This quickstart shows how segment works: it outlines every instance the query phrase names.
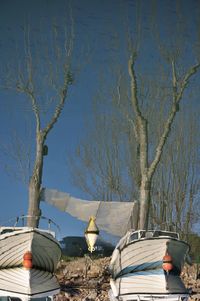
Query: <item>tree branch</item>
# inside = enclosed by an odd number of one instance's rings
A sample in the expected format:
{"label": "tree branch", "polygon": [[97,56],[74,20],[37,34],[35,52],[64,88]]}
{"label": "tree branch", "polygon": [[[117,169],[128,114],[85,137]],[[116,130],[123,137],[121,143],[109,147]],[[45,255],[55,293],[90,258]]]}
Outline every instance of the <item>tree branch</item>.
{"label": "tree branch", "polygon": [[129,74],[131,79],[131,101],[136,117],[136,129],[138,132],[139,141],[140,147],[140,161],[141,173],[145,175],[148,167],[148,135],[147,124],[147,120],[143,117],[139,107],[137,92],[137,81],[134,66],[135,54],[134,56],[132,55],[129,60],[128,65]]}
{"label": "tree branch", "polygon": [[141,119],[142,117],[141,111],[140,111],[138,102],[137,89],[137,82],[135,73],[134,66],[135,55],[131,55],[128,64],[128,69],[131,80],[131,102],[137,119]]}
{"label": "tree branch", "polygon": [[70,65],[69,61],[71,58],[73,50],[74,45],[73,45],[75,33],[74,35],[74,22],[71,5],[69,8],[70,14],[71,27],[70,36],[69,46],[67,48],[67,42],[66,31],[65,34],[65,44],[64,42],[65,56],[66,60],[64,64],[64,83],[60,93],[60,101],[55,110],[54,114],[51,119],[47,126],[43,129],[44,139],[45,139],[47,135],[57,121],[63,109],[66,99],[68,90],[68,86],[73,83],[73,80],[72,75],[70,71]]}
{"label": "tree branch", "polygon": [[44,138],[44,140],[51,129],[52,129],[54,125],[57,121],[63,109],[65,102],[67,94],[68,88],[68,83],[65,83],[63,90],[61,91],[60,100],[60,101],[56,108],[53,116],[52,117],[52,118],[48,124],[43,130]]}
{"label": "tree branch", "polygon": [[[161,135],[156,151],[155,157],[150,166],[148,172],[148,176],[151,177],[155,171],[156,168],[160,160],[162,154],[163,148],[166,142],[168,136],[171,130],[171,126],[176,115],[177,111],[177,106],[180,102],[182,98],[183,94],[184,91],[189,82],[189,81],[193,74],[195,74],[200,67],[200,63],[199,63],[194,66],[190,68],[184,77],[183,81],[182,82],[180,91],[178,94],[174,95],[173,100],[174,100],[167,120],[164,126],[163,134]],[[177,85],[175,68],[175,64],[172,64],[173,84],[173,88],[176,88]]]}
{"label": "tree branch", "polygon": [[183,79],[179,94],[177,96],[177,100],[179,103],[181,99],[183,95],[183,93],[184,91],[189,82],[189,81],[192,76],[193,75],[197,72],[200,67],[200,63],[197,63],[197,64],[190,68],[184,77],[184,79]]}
{"label": "tree branch", "polygon": [[41,124],[40,119],[39,108],[35,97],[33,91],[31,91],[28,87],[24,86],[24,83],[20,82],[17,85],[17,90],[22,93],[26,94],[30,99],[33,112],[35,116],[36,122],[36,132],[38,133],[40,130],[40,126]]}
{"label": "tree branch", "polygon": [[177,91],[177,76],[176,72],[175,63],[173,59],[172,62],[172,76],[173,92],[173,98],[174,102],[176,101]]}
{"label": "tree branch", "polygon": [[38,133],[40,130],[40,118],[39,109],[34,95],[33,92],[27,91],[29,92],[27,92],[30,97],[32,105],[32,107],[36,120],[36,132]]}

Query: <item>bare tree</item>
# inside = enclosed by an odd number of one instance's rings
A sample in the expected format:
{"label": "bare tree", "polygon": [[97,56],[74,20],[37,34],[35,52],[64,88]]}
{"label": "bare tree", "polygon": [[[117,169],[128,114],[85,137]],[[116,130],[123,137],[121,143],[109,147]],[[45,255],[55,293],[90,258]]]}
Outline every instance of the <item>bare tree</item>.
{"label": "bare tree", "polygon": [[[40,198],[43,170],[43,159],[48,150],[45,144],[48,135],[58,120],[66,102],[67,98],[69,85],[73,82],[71,67],[74,38],[74,27],[71,9],[69,9],[69,22],[65,20],[64,25],[54,20],[51,24],[51,30],[49,30],[49,24],[41,24],[45,27],[35,30],[30,24],[23,27],[23,38],[21,39],[23,46],[16,43],[16,51],[13,62],[11,57],[6,69],[5,76],[2,82],[3,87],[17,92],[21,95],[25,95],[24,103],[27,103],[35,118],[35,144],[36,146],[34,164],[29,183],[29,201],[27,225],[33,227],[37,227],[39,222],[40,212]],[[42,117],[51,107],[51,116],[42,122]],[[67,27],[66,23],[71,24]]]}
{"label": "bare tree", "polygon": [[[184,39],[185,29],[185,24],[179,8],[176,12],[175,26],[172,30],[175,36],[168,35],[164,42],[158,32],[161,27],[159,21],[155,25],[154,21],[150,20],[151,33],[153,38],[144,45],[144,39],[142,42],[142,34],[139,30],[142,25],[139,20],[136,27],[136,36],[132,37],[133,33],[128,31],[128,41],[127,46],[129,54],[127,61],[128,78],[125,71],[111,74],[116,77],[116,83],[114,95],[115,109],[114,108],[115,119],[115,132],[123,132],[123,123],[119,117],[126,119],[127,125],[124,134],[128,137],[127,141],[129,146],[126,145],[126,150],[130,149],[130,161],[126,160],[133,165],[123,168],[129,169],[129,180],[134,191],[138,190],[138,197],[140,205],[138,228],[143,229],[148,227],[148,218],[150,214],[150,209],[153,177],[160,163],[169,138],[173,132],[177,134],[173,127],[177,124],[175,122],[182,103],[188,97],[188,92],[194,88],[194,77],[200,67],[199,57],[194,55],[193,46],[194,41],[188,41]],[[149,52],[155,53],[153,58],[146,69],[144,65],[145,55],[150,57]],[[109,160],[104,160],[101,168],[105,162],[107,168],[112,165],[112,170],[115,165],[113,157],[115,153],[111,151],[110,156],[113,160],[110,164]],[[91,165],[89,170],[93,170],[92,160],[93,154],[90,150],[90,147],[85,145],[87,149],[87,156],[90,160]],[[129,89],[130,93],[127,93],[128,89],[124,89],[122,84],[125,81],[130,84]],[[177,199],[177,212],[183,210],[179,197],[179,205]],[[154,41],[154,46],[147,52],[145,48],[148,42],[150,46]],[[109,175],[108,170],[104,169],[104,180]],[[117,178],[117,174],[112,173],[113,183]],[[165,205],[163,201],[159,210],[163,211]],[[109,126],[108,132],[114,128],[112,122]],[[190,47],[192,55],[188,57],[188,47]],[[166,27],[168,31],[169,22],[165,22]],[[121,188],[124,181],[120,178]],[[102,161],[100,155],[99,157],[99,165]],[[159,131],[154,132],[155,128],[159,128]],[[116,112],[116,104],[119,106]],[[121,169],[121,175],[125,171]],[[93,150],[94,148],[94,139],[93,141]],[[101,132],[100,126],[98,131]],[[129,195],[130,200],[133,198]],[[182,177],[187,177],[186,174]],[[116,126],[118,120],[119,124]]]}
{"label": "bare tree", "polygon": [[166,143],[171,130],[172,125],[176,116],[181,100],[182,100],[184,91],[189,83],[189,81],[194,74],[196,73],[200,66],[200,63],[198,63],[193,66],[183,75],[183,79],[177,78],[177,71],[175,62],[172,58],[171,65],[172,63],[172,78],[173,98],[171,108],[163,128],[163,131],[160,137],[156,148],[154,158],[150,163],[149,159],[149,155],[148,132],[148,121],[145,117],[141,110],[138,97],[137,91],[138,87],[136,74],[134,66],[136,58],[134,54],[130,58],[128,63],[129,73],[131,80],[131,100],[136,119],[135,118],[136,135],[136,139],[139,145],[139,156],[141,177],[140,190],[140,198],[139,196],[140,204],[139,223],[138,227],[141,229],[147,228],[148,224],[148,220],[150,205],[151,195],[150,197],[153,176],[158,165],[161,159],[164,147]]}

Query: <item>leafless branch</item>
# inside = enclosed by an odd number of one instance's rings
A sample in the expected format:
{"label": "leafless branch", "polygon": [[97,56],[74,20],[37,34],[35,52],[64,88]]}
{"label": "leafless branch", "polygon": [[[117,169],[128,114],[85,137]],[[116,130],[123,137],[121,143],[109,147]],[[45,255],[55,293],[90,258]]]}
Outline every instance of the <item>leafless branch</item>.
{"label": "leafless branch", "polygon": [[[172,105],[171,110],[167,119],[165,123],[163,133],[160,138],[156,151],[155,157],[150,166],[148,171],[149,177],[151,177],[155,171],[156,168],[160,160],[162,154],[163,148],[166,142],[166,140],[170,132],[172,124],[177,112],[177,106],[181,100],[185,89],[188,84],[190,79],[192,75],[196,73],[200,66],[200,64],[196,64],[196,65],[190,68],[184,77],[183,81],[181,85],[181,88],[180,92],[176,95],[175,100]],[[173,66],[173,80],[175,85],[176,85],[176,81],[174,65]]]}

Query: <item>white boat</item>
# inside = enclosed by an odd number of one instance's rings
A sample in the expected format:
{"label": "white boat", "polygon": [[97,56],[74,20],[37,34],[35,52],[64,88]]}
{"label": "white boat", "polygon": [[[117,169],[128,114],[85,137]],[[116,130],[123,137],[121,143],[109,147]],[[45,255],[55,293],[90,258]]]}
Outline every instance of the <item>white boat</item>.
{"label": "white boat", "polygon": [[178,275],[171,275],[173,274],[166,275],[163,269],[142,271],[124,275],[116,279],[111,279],[110,283],[111,287],[111,291],[109,294],[109,296],[112,301],[117,300],[127,301],[129,300],[133,301],[134,300],[160,300],[158,301],[164,300],[179,301],[183,300],[186,301],[189,297],[189,291],[185,287],[182,281]]}
{"label": "white boat", "polygon": [[57,278],[51,273],[45,271],[33,269],[28,270],[23,268],[11,268],[9,269],[0,269],[0,300],[7,301],[21,301],[19,300],[26,301],[31,300],[31,299],[43,301],[53,299],[53,296],[60,292],[60,287],[58,283]]}
{"label": "white boat", "polygon": [[173,271],[178,275],[179,275],[183,266],[186,257],[190,249],[189,245],[185,242],[180,240],[178,234],[174,232],[164,231],[159,231],[155,230],[149,231],[140,230],[138,231],[128,231],[126,235],[120,240],[113,252],[109,268],[112,274],[113,279],[114,278],[130,273],[134,273],[140,271],[158,269],[162,268],[163,261],[163,257],[168,253],[172,257],[173,265]]}
{"label": "white boat", "polygon": [[50,230],[45,230],[36,228],[26,227],[0,227],[0,268],[2,269],[8,268],[19,267],[23,266],[23,258],[24,254],[28,251],[32,253],[32,267],[38,269],[50,272],[54,272],[61,257],[61,248],[56,238],[55,237],[55,233]]}

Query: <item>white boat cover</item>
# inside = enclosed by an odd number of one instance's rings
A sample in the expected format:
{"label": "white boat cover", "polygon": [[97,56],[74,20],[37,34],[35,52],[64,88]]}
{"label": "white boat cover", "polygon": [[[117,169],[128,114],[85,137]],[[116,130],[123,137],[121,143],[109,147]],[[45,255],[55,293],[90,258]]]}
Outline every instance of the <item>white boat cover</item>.
{"label": "white boat cover", "polygon": [[41,201],[44,201],[56,207],[60,210],[66,212],[80,220],[88,222],[91,216],[96,217],[96,223],[99,229],[103,230],[110,234],[121,237],[130,229],[135,229],[137,221],[138,204],[137,201],[129,202],[115,202],[91,201],[75,198],[66,193],[60,192],[56,190],[43,188],[41,194]]}

